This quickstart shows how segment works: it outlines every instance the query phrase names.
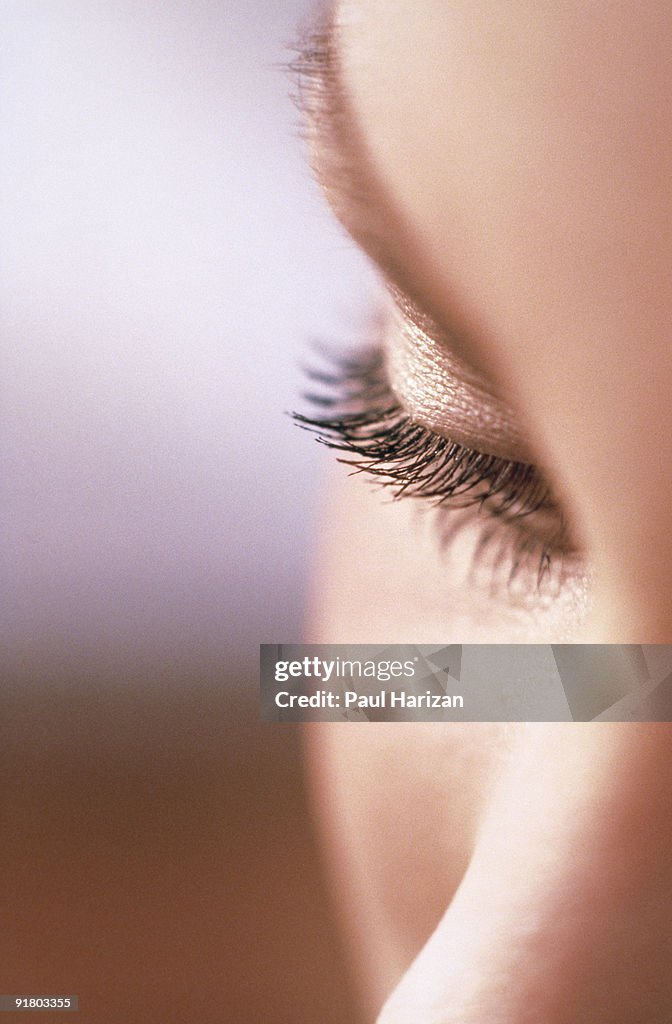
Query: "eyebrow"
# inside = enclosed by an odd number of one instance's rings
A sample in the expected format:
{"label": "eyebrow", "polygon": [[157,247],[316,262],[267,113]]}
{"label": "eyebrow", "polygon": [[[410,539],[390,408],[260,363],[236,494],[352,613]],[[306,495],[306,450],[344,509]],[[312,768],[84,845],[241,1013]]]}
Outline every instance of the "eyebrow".
{"label": "eyebrow", "polygon": [[343,73],[340,50],[337,0],[333,0],[326,9],[320,12],[312,27],[300,39],[296,47],[297,59],[289,65],[298,84],[295,99],[305,121],[304,134],[309,144],[313,171],[335,215],[351,236],[380,270],[398,305],[412,323],[465,362],[477,375],[489,378],[490,374],[475,355],[479,351],[458,321],[456,303],[451,316],[447,318],[445,301],[439,313],[432,295],[427,292],[412,265],[420,261],[409,256],[416,248],[387,184],[374,165]]}
{"label": "eyebrow", "polygon": [[318,15],[317,23],[297,44],[298,57],[290,66],[297,79],[296,101],[306,121],[305,134],[311,150],[313,170],[334,212],[346,229],[380,269],[387,280],[410,296],[416,290],[403,263],[397,256],[397,250],[405,245],[405,233],[386,185],[371,162],[364,136],[343,78],[338,35],[337,4],[333,3]]}

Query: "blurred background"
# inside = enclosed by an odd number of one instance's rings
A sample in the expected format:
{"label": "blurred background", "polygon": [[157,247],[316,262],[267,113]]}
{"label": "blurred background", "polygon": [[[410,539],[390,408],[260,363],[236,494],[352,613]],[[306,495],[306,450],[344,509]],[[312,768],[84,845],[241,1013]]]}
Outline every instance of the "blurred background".
{"label": "blurred background", "polygon": [[311,828],[297,731],[258,723],[258,644],[301,640],[323,452],[283,414],[299,403],[301,356],[313,339],[352,340],[373,288],[367,267],[330,218],[305,166],[290,78],[282,67],[312,6],[305,0],[114,0],[8,0],[1,6],[0,289],[0,475],[3,506],[0,563],[0,993],[79,994],[81,1022],[328,1022],[357,1021]]}

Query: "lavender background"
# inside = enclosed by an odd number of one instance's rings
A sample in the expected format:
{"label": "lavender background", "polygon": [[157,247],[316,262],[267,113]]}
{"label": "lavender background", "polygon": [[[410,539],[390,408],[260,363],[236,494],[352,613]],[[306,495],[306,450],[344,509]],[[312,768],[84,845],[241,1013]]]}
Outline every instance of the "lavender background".
{"label": "lavender background", "polygon": [[296,365],[311,336],[350,337],[365,306],[370,280],[361,260],[331,221],[305,166],[287,77],[279,67],[308,5],[296,0],[8,0],[0,6],[0,318],[0,813],[3,824],[0,842],[0,955],[7,992],[76,992],[87,1021],[98,1024],[322,1021],[337,1024],[356,1022],[311,829],[297,730],[262,728],[258,708],[258,643],[299,639],[320,465],[327,457],[283,416],[301,389]]}
{"label": "lavender background", "polygon": [[24,0],[3,5],[1,16],[3,145],[0,152],[1,313],[2,317],[0,437],[3,528],[0,543],[0,673],[8,683],[60,682],[67,679],[197,677],[246,688],[256,671],[258,642],[299,640],[321,452],[282,415],[298,401],[297,362],[309,338],[352,338],[370,288],[369,270],[331,220],[305,166],[288,79],[279,66],[310,5],[300,0],[229,0],[225,2]]}

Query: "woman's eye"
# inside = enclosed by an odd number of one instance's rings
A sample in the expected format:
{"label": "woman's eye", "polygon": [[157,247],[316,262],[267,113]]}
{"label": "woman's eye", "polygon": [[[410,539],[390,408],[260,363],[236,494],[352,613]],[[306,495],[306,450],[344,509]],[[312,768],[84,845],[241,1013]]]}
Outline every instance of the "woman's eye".
{"label": "woman's eye", "polygon": [[483,573],[491,590],[513,587],[534,597],[559,591],[569,577],[584,573],[582,554],[566,515],[519,428],[518,418],[479,369],[463,360],[455,331],[433,327],[404,288],[390,236],[381,237],[371,213],[362,153],[351,146],[347,105],[342,102],[334,43],[334,24],[327,20],[327,27],[304,40],[294,71],[298,77],[299,100],[306,118],[314,168],[334,210],[348,231],[379,267],[391,302],[384,318],[380,343],[348,358],[337,357],[311,372],[310,410],[294,417],[326,445],[337,450],[353,472],[369,475],[394,499],[415,498],[418,508],[432,509],[438,544],[443,549],[459,541],[473,570]]}
{"label": "woman's eye", "polygon": [[547,481],[535,466],[477,450],[435,432],[414,420],[404,409],[390,387],[383,347],[361,349],[350,357],[324,357],[325,367],[308,370],[312,389],[304,396],[314,411],[294,414],[297,423],[315,433],[320,442],[341,453],[340,460],[352,467],[353,472],[368,475],[395,499],[414,498],[434,511],[434,523],[440,548],[456,540],[465,528],[478,524],[478,540],[473,549],[475,568],[486,563],[497,584],[521,583],[536,594],[554,589],[568,572],[575,573],[582,558],[566,519]]}

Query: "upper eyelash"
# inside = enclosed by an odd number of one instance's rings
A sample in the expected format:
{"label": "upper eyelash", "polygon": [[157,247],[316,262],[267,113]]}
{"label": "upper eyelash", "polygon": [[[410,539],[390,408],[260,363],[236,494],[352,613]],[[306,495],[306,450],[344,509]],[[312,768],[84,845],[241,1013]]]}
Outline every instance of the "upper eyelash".
{"label": "upper eyelash", "polygon": [[356,357],[335,359],[333,373],[307,369],[309,378],[324,389],[304,396],[311,404],[324,410],[324,414],[311,416],[294,412],[293,417],[300,425],[314,432],[321,443],[352,456],[340,460],[374,476],[397,497],[410,496],[432,500],[436,505],[449,504],[453,507],[484,506],[491,514],[511,520],[521,519],[541,509],[558,509],[548,485],[535,466],[483,453],[448,439],[414,422],[398,403],[387,382],[382,351],[376,348],[366,350]]}

